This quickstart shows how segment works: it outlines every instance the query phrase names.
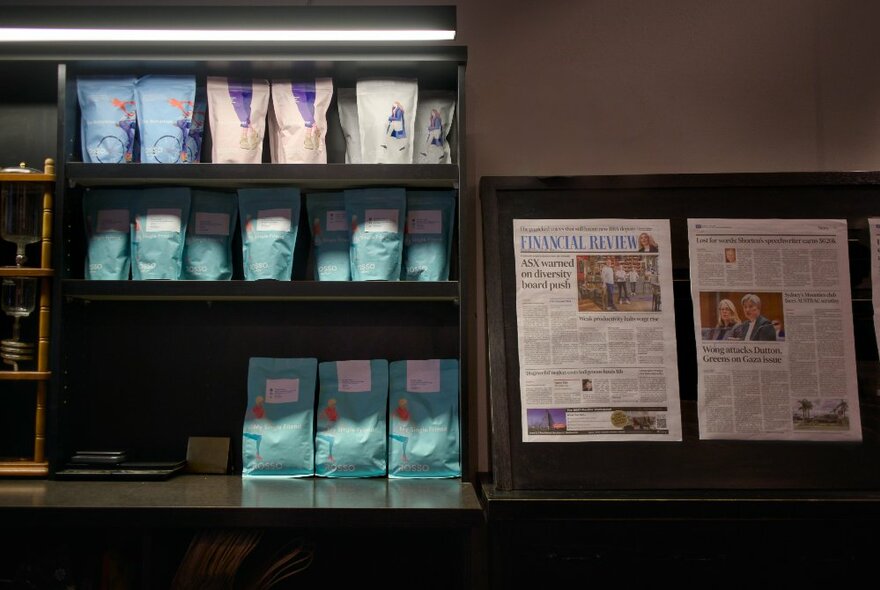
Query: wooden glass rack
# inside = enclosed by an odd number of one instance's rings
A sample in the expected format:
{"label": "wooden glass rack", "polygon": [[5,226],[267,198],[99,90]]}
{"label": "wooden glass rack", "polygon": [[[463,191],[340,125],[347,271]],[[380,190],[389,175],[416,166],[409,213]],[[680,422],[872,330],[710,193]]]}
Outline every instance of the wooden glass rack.
{"label": "wooden glass rack", "polygon": [[54,272],[51,267],[53,214],[53,193],[55,181],[55,167],[52,159],[45,159],[43,173],[0,173],[0,183],[15,182],[41,183],[44,188],[42,199],[42,230],[40,248],[39,266],[26,268],[0,267],[0,279],[7,277],[31,277],[39,279],[39,286],[37,322],[37,338],[34,370],[26,371],[0,370],[0,381],[33,381],[35,386],[34,441],[32,457],[0,457],[0,476],[48,476],[48,466],[45,446],[46,434],[46,416],[47,394],[51,375],[49,360],[50,308],[51,300],[51,280]]}

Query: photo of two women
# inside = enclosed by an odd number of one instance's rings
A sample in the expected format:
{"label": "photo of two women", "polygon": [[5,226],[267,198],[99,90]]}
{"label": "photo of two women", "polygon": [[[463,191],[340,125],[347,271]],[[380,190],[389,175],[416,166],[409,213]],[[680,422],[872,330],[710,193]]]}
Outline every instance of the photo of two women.
{"label": "photo of two women", "polygon": [[728,341],[783,341],[785,337],[782,292],[726,292],[700,292],[701,335],[703,340]]}

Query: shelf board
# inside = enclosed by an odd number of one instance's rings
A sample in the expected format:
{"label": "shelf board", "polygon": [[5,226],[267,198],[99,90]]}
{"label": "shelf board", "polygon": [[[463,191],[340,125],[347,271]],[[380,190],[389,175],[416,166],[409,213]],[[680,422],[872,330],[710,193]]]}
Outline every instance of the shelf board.
{"label": "shelf board", "polygon": [[455,479],[422,480],[304,478],[300,479],[251,478],[217,475],[182,475],[162,481],[0,481],[0,516],[6,526],[64,525],[185,526],[298,527],[309,526],[349,527],[356,526],[466,528],[479,526],[483,519],[481,507],[472,484]]}
{"label": "shelf board", "polygon": [[31,268],[24,268],[5,266],[7,267],[0,267],[0,277],[33,277],[37,278],[46,277],[52,277],[54,273],[53,269]]}
{"label": "shelf board", "polygon": [[454,303],[459,300],[459,285],[458,281],[434,282],[397,281],[393,282],[331,282],[309,281],[148,281],[99,281],[68,279],[62,281],[62,295],[69,298],[87,300],[139,300],[266,301],[352,301],[363,300],[386,301],[446,301]]}
{"label": "shelf board", "polygon": [[0,173],[0,183],[16,183],[20,182],[41,183],[54,183],[56,179],[55,174],[35,173],[30,173],[26,174],[20,173]]}
{"label": "shelf board", "polygon": [[48,462],[37,462],[27,459],[21,460],[0,460],[0,477],[10,476],[29,477],[44,477],[48,475]]}
{"label": "shelf board", "polygon": [[48,381],[51,377],[51,372],[25,371],[16,371],[0,370],[0,381],[6,380],[23,381]]}
{"label": "shelf board", "polygon": [[67,163],[66,174],[70,186],[94,187],[118,185],[177,185],[234,188],[271,185],[294,185],[302,189],[339,189],[360,186],[392,186],[446,188],[458,187],[458,166],[454,164],[217,164],[210,163],[182,165],[168,164],[101,164]]}

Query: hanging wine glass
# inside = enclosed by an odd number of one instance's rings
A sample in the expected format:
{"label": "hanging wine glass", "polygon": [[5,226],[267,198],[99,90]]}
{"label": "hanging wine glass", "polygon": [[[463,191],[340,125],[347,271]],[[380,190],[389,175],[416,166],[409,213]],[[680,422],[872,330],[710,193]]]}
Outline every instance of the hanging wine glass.
{"label": "hanging wine glass", "polygon": [[15,371],[19,370],[18,363],[22,361],[29,361],[33,360],[34,343],[22,342],[20,323],[21,318],[29,316],[34,310],[36,302],[37,279],[30,277],[9,277],[2,280],[2,292],[0,292],[0,301],[4,313],[13,318],[13,329],[12,338],[0,341],[0,356],[4,363],[11,365]]}
{"label": "hanging wine glass", "polygon": [[[38,183],[28,182],[5,182],[0,189],[0,209],[2,221],[0,228],[0,237],[5,240],[16,244],[16,267],[23,267],[27,260],[25,253],[25,247],[29,244],[39,242],[41,238],[42,204],[43,186]],[[39,173],[40,171],[28,168],[23,163],[18,167],[7,168],[0,171],[5,174],[14,173]]]}

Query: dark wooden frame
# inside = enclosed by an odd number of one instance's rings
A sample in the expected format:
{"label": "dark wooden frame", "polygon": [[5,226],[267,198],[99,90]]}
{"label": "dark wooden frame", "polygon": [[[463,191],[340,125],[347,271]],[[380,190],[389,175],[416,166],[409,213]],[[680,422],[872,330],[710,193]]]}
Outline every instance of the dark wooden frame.
{"label": "dark wooden frame", "polygon": [[[880,212],[880,173],[874,172],[826,173],[714,174],[574,177],[483,177],[480,184],[485,241],[485,272],[494,486],[499,490],[591,490],[880,489],[876,349],[872,318],[867,218]],[[850,265],[863,439],[861,443],[733,441],[701,441],[698,434],[696,404],[696,358],[688,268],[686,221],[687,217],[770,218],[843,218],[848,220]],[[676,328],[684,442],[522,443],[513,261],[512,218],[607,218],[662,218],[671,219]]]}

